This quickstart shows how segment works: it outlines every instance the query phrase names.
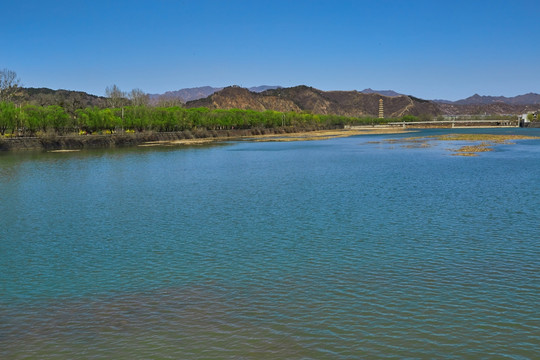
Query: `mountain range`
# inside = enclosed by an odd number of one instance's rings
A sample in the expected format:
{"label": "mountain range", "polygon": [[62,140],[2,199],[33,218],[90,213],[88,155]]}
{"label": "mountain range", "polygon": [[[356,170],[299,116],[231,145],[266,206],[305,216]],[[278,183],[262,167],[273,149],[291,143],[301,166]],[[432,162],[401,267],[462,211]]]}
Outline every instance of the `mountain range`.
{"label": "mountain range", "polygon": [[[168,91],[162,94],[149,94],[150,100],[156,101],[161,98],[170,99],[177,99],[186,102],[205,98],[224,89],[224,87],[215,87],[206,86],[202,87],[185,88],[174,91]],[[374,93],[390,97],[403,95],[391,90],[375,90],[368,88],[361,91],[359,93],[370,94],[374,94]],[[276,86],[263,85],[247,88],[250,92],[260,93],[264,91],[282,88],[282,86]]]}
{"label": "mountain range", "polygon": [[[183,102],[185,107],[207,107],[215,109],[225,109],[234,108],[260,110],[293,111],[352,116],[377,116],[379,98],[384,100],[384,112],[386,117],[397,117],[405,115],[467,115],[490,114],[517,114],[540,110],[540,94],[530,93],[513,97],[495,96],[481,96],[476,94],[468,98],[456,101],[438,100],[431,101],[419,99],[413,96],[400,94],[392,90],[381,90],[365,89],[361,91],[324,91],[305,85],[286,88],[275,86],[263,85],[247,89],[236,86],[217,88],[208,86],[182,89],[161,94],[149,94],[151,103],[166,106],[168,99],[174,99],[170,104],[178,105]],[[19,103],[29,103],[42,106],[60,105],[73,114],[76,109],[91,106],[107,107],[106,98],[85,93],[80,91],[56,90],[45,88],[20,88],[15,101]]]}
{"label": "mountain range", "polygon": [[236,86],[225,88],[205,98],[189,101],[184,105],[189,108],[202,107],[213,109],[250,109],[259,111],[272,110],[284,112],[292,111],[301,112],[308,112],[316,114],[330,114],[348,116],[377,116],[379,109],[379,100],[383,99],[385,117],[400,117],[404,115],[415,115],[428,114],[437,115],[441,113],[436,103],[405,95],[393,96],[387,96],[376,93],[365,93],[357,91],[324,91],[303,85],[294,87],[271,89],[258,93]]}
{"label": "mountain range", "polygon": [[456,101],[440,100],[432,100],[435,102],[448,104],[465,105],[477,105],[498,104],[521,105],[527,105],[540,104],[540,94],[532,93],[527,93],[529,94],[519,95],[514,97],[494,96],[483,96],[476,94],[465,99],[460,100]]}
{"label": "mountain range", "polygon": [[476,94],[465,99],[455,101],[439,100],[434,100],[438,105],[442,113],[446,115],[466,115],[489,114],[520,114],[538,110],[540,107],[540,94],[532,93],[511,97],[497,96],[483,96]]}

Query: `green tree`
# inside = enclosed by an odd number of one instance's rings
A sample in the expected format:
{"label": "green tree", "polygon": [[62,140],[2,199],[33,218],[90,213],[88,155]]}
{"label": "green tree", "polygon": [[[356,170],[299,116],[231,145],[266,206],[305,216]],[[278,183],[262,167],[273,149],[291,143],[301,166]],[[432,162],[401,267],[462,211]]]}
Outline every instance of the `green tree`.
{"label": "green tree", "polygon": [[406,122],[412,122],[419,121],[419,118],[415,116],[411,115],[406,115],[401,118],[401,121]]}
{"label": "green tree", "polygon": [[100,118],[101,122],[101,128],[98,130],[108,130],[113,133],[115,129],[122,126],[122,121],[121,117],[116,116],[112,109],[102,109],[99,113]]}
{"label": "green tree", "polygon": [[156,109],[151,109],[144,106],[132,106],[126,108],[124,112],[123,126],[125,130],[126,129],[141,131],[146,130],[150,128],[150,118],[154,116]]}
{"label": "green tree", "polygon": [[433,115],[429,114],[420,114],[419,116],[419,120],[422,121],[433,121]]}
{"label": "green tree", "polygon": [[25,130],[31,134],[33,134],[41,130],[46,132],[47,126],[46,113],[44,108],[39,106],[31,105],[27,105],[22,108],[23,122]]}
{"label": "green tree", "polygon": [[17,123],[16,118],[17,109],[14,104],[8,102],[2,101],[0,104],[0,133],[2,136],[5,134],[6,130],[11,129],[13,133]]}
{"label": "green tree", "polygon": [[45,118],[48,126],[53,128],[55,132],[60,133],[60,134],[65,132],[69,126],[70,117],[61,106],[57,105],[52,105],[45,108]]}
{"label": "green tree", "polygon": [[89,108],[82,109],[77,111],[78,124],[80,129],[85,131],[92,132],[99,131],[104,129],[102,120],[100,114],[100,109],[96,107],[87,107]]}

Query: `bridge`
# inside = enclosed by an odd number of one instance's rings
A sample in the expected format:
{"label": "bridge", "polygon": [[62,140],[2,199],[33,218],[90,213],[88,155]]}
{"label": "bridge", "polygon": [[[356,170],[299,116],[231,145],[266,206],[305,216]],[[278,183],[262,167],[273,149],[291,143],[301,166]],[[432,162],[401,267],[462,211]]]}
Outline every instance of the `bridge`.
{"label": "bridge", "polygon": [[425,127],[441,125],[446,125],[452,128],[458,127],[472,127],[484,125],[486,126],[501,127],[519,127],[521,122],[517,119],[496,119],[494,120],[451,120],[429,121],[400,122],[389,122],[388,125],[392,126],[411,127],[418,126]]}

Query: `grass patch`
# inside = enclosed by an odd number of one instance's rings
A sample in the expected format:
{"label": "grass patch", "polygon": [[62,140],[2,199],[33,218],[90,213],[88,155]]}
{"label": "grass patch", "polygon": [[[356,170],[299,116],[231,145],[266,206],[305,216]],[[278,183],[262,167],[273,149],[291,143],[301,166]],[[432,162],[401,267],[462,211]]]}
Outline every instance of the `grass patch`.
{"label": "grass patch", "polygon": [[453,156],[478,156],[479,153],[493,151],[495,146],[500,145],[507,145],[516,144],[512,141],[517,140],[538,139],[538,137],[531,136],[517,135],[482,134],[448,134],[446,135],[438,135],[423,137],[411,137],[400,139],[390,139],[384,140],[385,143],[392,144],[403,144],[402,147],[407,148],[427,148],[431,147],[431,142],[436,141],[452,141],[471,142],[472,144],[462,146],[458,148],[450,148],[447,150],[451,151]]}
{"label": "grass patch", "polygon": [[449,149],[455,153],[451,154],[454,156],[478,156],[478,153],[482,152],[486,152],[493,151],[493,145],[487,142],[483,142],[480,144],[463,146],[457,149]]}
{"label": "grass patch", "polygon": [[443,135],[431,136],[433,138],[444,141],[487,141],[499,144],[510,144],[512,140],[533,139],[537,139],[537,137],[530,136],[516,135],[485,134],[449,134],[447,135]]}

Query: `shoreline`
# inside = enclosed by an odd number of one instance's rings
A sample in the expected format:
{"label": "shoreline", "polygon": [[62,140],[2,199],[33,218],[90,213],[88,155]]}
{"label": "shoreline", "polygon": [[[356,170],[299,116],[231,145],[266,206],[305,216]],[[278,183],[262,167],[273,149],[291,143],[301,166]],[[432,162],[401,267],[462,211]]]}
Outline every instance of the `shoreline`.
{"label": "shoreline", "polygon": [[187,146],[202,145],[217,142],[236,140],[269,141],[286,141],[319,140],[337,137],[344,137],[365,134],[403,133],[411,131],[406,129],[366,127],[368,128],[351,130],[347,129],[312,129],[284,128],[220,130],[202,130],[171,132],[146,132],[130,134],[82,135],[75,134],[71,135],[48,135],[36,137],[24,137],[0,138],[0,152],[27,151],[69,152],[86,149],[128,147],[137,146],[142,147],[165,146]]}
{"label": "shoreline", "polygon": [[[77,134],[60,136],[56,135],[48,135],[37,137],[26,137],[0,138],[0,152],[25,151],[71,152],[86,149],[126,147],[136,146],[143,147],[174,146],[192,146],[203,145],[218,142],[236,140],[244,140],[264,142],[321,140],[359,135],[392,134],[410,133],[422,129],[435,127],[413,127],[379,126],[360,127],[335,129],[261,128],[225,130],[201,130],[170,132],[145,132],[130,134],[84,135]],[[471,126],[458,128],[503,128],[500,126]],[[449,127],[438,127],[450,129]]]}

